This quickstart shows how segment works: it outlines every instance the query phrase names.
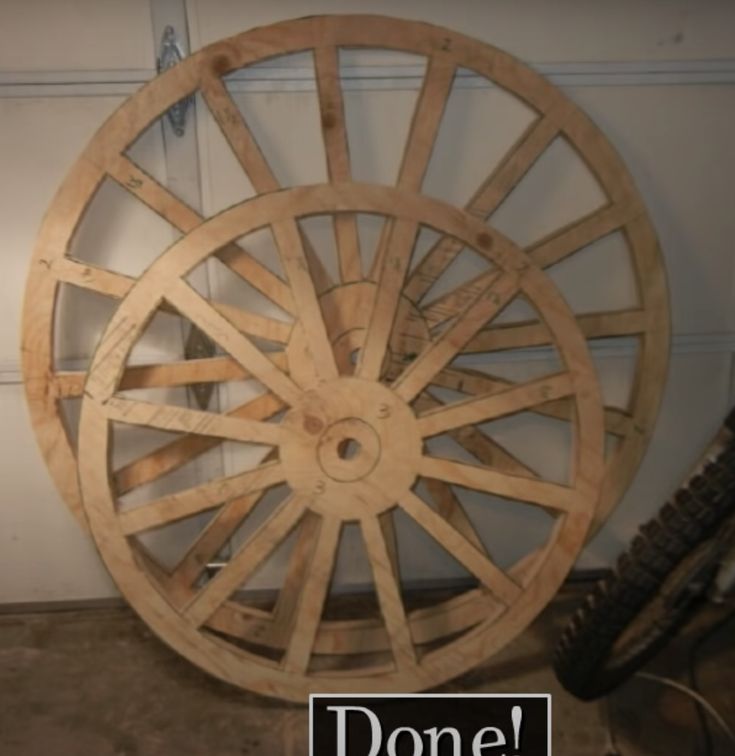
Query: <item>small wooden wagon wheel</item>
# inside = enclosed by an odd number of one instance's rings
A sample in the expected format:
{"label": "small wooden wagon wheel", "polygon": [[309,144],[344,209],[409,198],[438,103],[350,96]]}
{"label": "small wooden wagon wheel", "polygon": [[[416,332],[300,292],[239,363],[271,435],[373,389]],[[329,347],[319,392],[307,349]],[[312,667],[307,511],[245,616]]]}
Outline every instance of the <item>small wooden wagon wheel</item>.
{"label": "small wooden wagon wheel", "polygon": [[[378,17],[338,16],[301,19],[252,30],[208,47],[147,85],[108,120],[82,154],[59,191],[44,221],[30,270],[23,324],[23,368],[33,423],[44,456],[62,496],[83,525],[75,465],[74,419],[62,417],[62,401],[81,396],[86,373],[57,369],[54,328],[75,328],[73,323],[57,322],[58,291],[68,285],[118,299],[135,283],[131,277],[72,258],[74,234],[104,179],[109,177],[184,234],[204,219],[135,164],[126,151],[145,128],[185,95],[200,91],[258,193],[273,191],[279,186],[221,79],[231,70],[289,53],[313,50],[329,176],[334,182],[351,179],[338,64],[339,48],[377,48],[415,53],[428,59],[426,76],[416,108],[397,183],[403,188],[419,192],[456,70],[462,67],[486,78],[529,105],[538,116],[468,200],[465,209],[474,216],[491,219],[494,212],[557,137],[565,141],[580,155],[608,198],[607,205],[537,241],[526,252],[540,267],[551,267],[615,230],[622,230],[629,253],[618,261],[633,271],[638,289],[638,305],[630,310],[579,314],[579,324],[588,340],[627,335],[638,338],[635,375],[628,405],[606,407],[605,429],[612,443],[596,524],[604,520],[632,478],[651,433],[666,371],[669,323],[665,282],[655,236],[633,182],[612,148],[588,118],[547,81],[504,52],[458,34],[426,24]],[[431,302],[430,290],[459,252],[457,243],[441,238],[409,275],[404,292],[431,328],[441,327],[486,280],[479,278]],[[262,294],[289,310],[289,293],[281,280],[235,244],[218,252],[219,258],[234,271],[248,278]],[[540,321],[490,327],[480,333],[467,349],[489,351],[547,344],[550,336]],[[131,368],[125,378],[127,387],[174,386],[219,377],[204,365]],[[353,219],[340,218],[337,226],[341,284],[376,275],[362,267]],[[250,333],[260,325],[243,316],[240,326]],[[318,284],[325,289],[332,284],[317,266]],[[466,374],[460,384],[472,391],[477,384]],[[307,247],[312,266],[319,265],[318,257]]]}
{"label": "small wooden wagon wheel", "polygon": [[[270,695],[298,699],[315,690],[344,692],[422,689],[444,681],[479,662],[519,632],[551,598],[582,545],[593,516],[603,470],[601,404],[585,341],[562,299],[542,272],[512,243],[465,212],[400,189],[345,183],[282,190],[237,205],[197,227],[156,261],[130,290],[113,316],[96,351],[85,386],[80,425],[79,467],[84,506],[101,555],[127,599],[160,636],[191,660],[224,680]],[[130,398],[119,390],[130,351],[160,308],[174,308],[207,333],[227,354],[221,359],[230,372],[245,371],[268,391],[231,413],[214,413]],[[272,228],[293,297],[295,321],[285,354],[264,352],[188,283],[185,276],[212,253],[262,227]],[[127,503],[119,498],[109,466],[112,425],[120,423],[263,445],[263,461],[233,475],[142,502]],[[478,332],[517,296],[534,306],[558,350],[562,371],[507,388],[490,387],[473,397],[443,404],[424,392]],[[573,456],[568,485],[544,480],[521,469],[462,462],[428,453],[428,439],[559,400],[569,401]],[[402,293],[416,236],[425,226],[474,249],[488,261],[488,282],[436,338],[429,337],[427,324]],[[386,218],[386,245],[375,284],[354,281],[318,297],[296,221],[326,212],[339,220],[359,211]],[[550,514],[548,541],[506,571],[497,566],[446,483],[541,507]],[[410,611],[405,608],[392,517],[399,509],[465,567],[477,586],[451,599]],[[379,604],[379,616],[337,621],[322,616],[344,524],[359,522]],[[212,509],[217,511],[175,568],[167,573],[147,561],[135,544],[142,533]],[[238,589],[294,530],[299,530],[285,581],[273,611],[258,611],[239,600]],[[285,482],[289,491],[213,578],[203,574],[207,559],[252,512],[262,492]],[[418,349],[414,360],[401,359],[404,338]]]}

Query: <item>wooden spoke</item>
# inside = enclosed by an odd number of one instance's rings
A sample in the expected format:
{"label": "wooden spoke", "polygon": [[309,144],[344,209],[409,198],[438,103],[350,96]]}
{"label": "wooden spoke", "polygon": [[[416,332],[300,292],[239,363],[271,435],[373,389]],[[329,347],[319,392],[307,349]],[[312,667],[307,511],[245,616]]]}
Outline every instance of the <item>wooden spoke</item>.
{"label": "wooden spoke", "polygon": [[510,475],[481,467],[430,456],[423,456],[419,469],[419,474],[429,478],[435,478],[456,485],[498,496],[540,506],[553,511],[566,513],[577,511],[583,504],[583,497],[573,488],[545,481],[529,479]]}
{"label": "wooden spoke", "polygon": [[[346,182],[351,180],[351,169],[343,99],[340,80],[338,52],[334,46],[315,48],[314,55],[314,62],[329,181],[334,182]],[[362,271],[359,240],[356,216],[350,213],[339,213],[334,216],[334,227],[337,249],[341,282],[345,283],[362,280]]]}
{"label": "wooden spoke", "polygon": [[168,431],[214,437],[236,441],[272,445],[279,445],[283,431],[279,424],[257,421],[210,412],[117,397],[112,397],[104,404],[109,420],[126,424],[151,427]]}
{"label": "wooden spoke", "polygon": [[[453,83],[456,67],[443,59],[431,57],[428,62],[423,84],[416,103],[397,179],[397,186],[416,192],[420,192],[446,105]],[[392,237],[391,223],[387,222],[383,228],[373,260],[370,278],[377,281],[384,268],[383,261]]]}
{"label": "wooden spoke", "polygon": [[[596,210],[583,218],[555,231],[530,246],[525,250],[533,262],[543,268],[551,267],[576,252],[622,227],[639,215],[641,211],[638,205],[615,204]],[[422,307],[422,314],[432,328],[438,326],[458,313],[465,304],[495,276],[496,272],[491,270],[483,273]]]}
{"label": "wooden spoke", "polygon": [[273,462],[243,473],[226,478],[222,478],[173,494],[167,495],[146,504],[122,511],[119,515],[120,528],[125,535],[130,535],[161,526],[216,507],[228,500],[267,488],[282,482],[285,478],[285,471],[279,462]]}
{"label": "wooden spoke", "polygon": [[[309,274],[313,282],[312,286],[317,292],[322,293],[331,289],[334,285],[330,275],[324,265],[320,257],[306,236],[298,227],[296,227],[303,249],[303,256],[306,261]],[[289,232],[293,231],[291,223],[287,223],[287,227]]]}
{"label": "wooden spoke", "polygon": [[573,393],[573,384],[571,376],[567,373],[548,376],[500,391],[486,394],[432,410],[420,416],[419,427],[423,437],[434,436],[456,428],[483,422],[517,412],[523,411],[544,402],[568,396]]}
{"label": "wooden spoke", "polygon": [[212,307],[246,335],[267,340],[284,346],[289,341],[292,325],[288,323],[261,315],[227,304],[212,301]]}
{"label": "wooden spoke", "polygon": [[207,620],[238,587],[247,580],[290,533],[304,514],[305,504],[303,499],[293,496],[286,499],[243,545],[224,568],[193,598],[185,610],[187,618],[198,626],[204,624]]}
{"label": "wooden spoke", "polygon": [[642,209],[637,205],[617,204],[601,208],[559,230],[555,231],[527,248],[527,252],[535,264],[543,268],[549,267],[565,259],[571,254],[619,229],[639,215]]}
{"label": "wooden spoke", "polygon": [[481,552],[487,552],[476,529],[466,513],[459,499],[449,485],[435,479],[426,479],[425,484],[429,493],[436,503],[439,515],[466,538],[473,546]]}
{"label": "wooden spoke", "polygon": [[[126,156],[118,154],[111,156],[106,165],[107,173],[117,182],[177,229],[184,233],[190,232],[204,220],[202,216],[157,181]],[[216,253],[219,259],[265,296],[287,312],[292,313],[293,304],[289,288],[280,278],[238,245],[233,243],[226,246]]]}
{"label": "wooden spoke", "polygon": [[410,516],[450,554],[472,574],[476,576],[484,586],[505,604],[509,605],[518,599],[522,591],[521,587],[492,562],[488,556],[480,551],[415,494],[409,491],[400,501],[400,506]]}
{"label": "wooden spoke", "polygon": [[215,75],[208,75],[201,80],[201,92],[209,109],[254,188],[257,193],[267,193],[277,191],[280,185],[241,113],[221,78]]}
{"label": "wooden spoke", "polygon": [[[231,357],[224,356],[146,365],[129,366],[123,374],[119,386],[120,390],[143,388],[183,386],[195,383],[218,382],[245,380],[250,377],[249,373]],[[279,355],[272,355],[271,359],[277,362],[276,356],[285,365],[283,353]]]}
{"label": "wooden spoke", "polygon": [[69,284],[117,299],[122,299],[129,291],[135,282],[134,278],[123,274],[117,273],[68,257],[57,259],[53,264],[53,271],[59,281]]}
{"label": "wooden spoke", "polygon": [[[116,494],[121,495],[140,486],[154,481],[180,467],[221,443],[221,439],[207,436],[188,435],[162,446],[124,466],[114,473],[113,478]],[[284,408],[284,404],[271,394],[265,394],[243,404],[227,413],[227,417],[254,420],[264,420],[270,418]]]}
{"label": "wooden spoke", "polygon": [[164,219],[179,231],[186,233],[192,230],[202,222],[203,217],[195,210],[157,181],[132,160],[124,154],[116,154],[109,156],[104,167],[107,173],[112,179]]}
{"label": "wooden spoke", "polygon": [[[229,356],[217,357],[137,365],[126,368],[120,380],[119,389],[123,390],[185,386],[196,383],[224,382],[246,380],[252,377],[242,366]],[[72,398],[82,396],[86,375],[85,371],[57,371],[54,376],[55,389],[54,394],[57,398]],[[285,369],[287,365],[284,352],[269,354],[271,360],[281,369]]]}
{"label": "wooden spoke", "polygon": [[[267,193],[277,191],[280,185],[245,120],[222,80],[216,75],[204,76],[201,86],[202,94],[214,118],[238,161],[257,193]],[[308,262],[308,266],[304,263],[303,273],[310,270],[314,280],[309,282],[309,290],[316,284],[319,291],[330,289],[332,283],[319,257],[308,243],[304,243],[304,248],[295,261],[302,261],[304,254]],[[274,234],[278,237],[278,229],[283,228],[283,234],[291,238],[295,235],[300,235],[295,221],[286,221],[274,227]],[[288,260],[294,251],[291,239],[277,239],[283,261],[285,255]],[[292,294],[296,294],[298,282],[291,279],[290,270],[285,268],[292,288]]]}
{"label": "wooden spoke", "polygon": [[268,299],[273,302],[287,313],[293,315],[295,310],[295,306],[291,292],[287,284],[278,276],[263,266],[249,254],[245,254],[238,245],[230,244],[214,253],[219,260]]}
{"label": "wooden spoke", "polygon": [[397,577],[394,572],[382,528],[376,518],[367,517],[361,521],[362,532],[372,570],[374,582],[383,618],[390,641],[397,669],[416,663],[416,655],[402,599]]}
{"label": "wooden spoke", "polygon": [[398,186],[417,192],[420,191],[428,166],[455,75],[456,66],[445,59],[432,57],[428,62],[424,79],[415,108],[397,180]]}
{"label": "wooden spoke", "polygon": [[380,374],[394,323],[403,284],[418,230],[417,224],[411,221],[396,221],[391,227],[387,250],[384,257],[376,295],[365,341],[355,373],[358,377],[370,380],[377,380]]}
{"label": "wooden spoke", "polygon": [[591,339],[604,338],[629,335],[638,335],[646,331],[647,323],[647,315],[643,310],[631,310],[615,311],[599,313],[592,313],[578,316],[577,322],[586,338]]}
{"label": "wooden spoke", "polygon": [[327,595],[337,553],[342,524],[338,518],[323,518],[314,544],[312,557],[309,564],[295,615],[290,638],[283,662],[284,669],[298,673],[306,672],[312,652]]}
{"label": "wooden spoke", "polygon": [[[434,376],[432,383],[441,387],[476,395],[500,390],[516,385],[510,381],[478,371],[469,369],[446,368]],[[613,435],[623,437],[631,432],[631,416],[624,410],[613,407],[606,407],[604,411],[605,431]],[[573,406],[565,401],[550,401],[530,409],[533,413],[565,421],[573,421]]]}
{"label": "wooden spoke", "polygon": [[478,218],[488,218],[508,196],[552,142],[559,134],[561,124],[565,119],[570,109],[567,103],[560,101],[545,114],[530,124],[524,133],[508,151],[496,167],[475,192],[466,209]]}
{"label": "wooden spoke", "polygon": [[[491,215],[516,186],[531,167],[559,133],[561,111],[567,108],[562,107],[536,120],[510,149],[496,167],[475,192],[465,209],[476,217],[484,219]],[[463,245],[455,239],[444,237],[432,247],[413,272],[407,284],[406,295],[414,301],[418,301],[434,284],[459,253]]]}
{"label": "wooden spoke", "polygon": [[398,537],[392,510],[389,510],[378,516],[379,525],[380,525],[393,572],[399,582],[401,577],[399,555]]}
{"label": "wooden spoke", "polygon": [[[117,299],[122,299],[130,290],[135,282],[134,278],[68,258],[64,258],[55,265],[55,269],[61,281]],[[287,323],[269,318],[229,305],[213,301],[212,306],[228,318],[245,333],[283,344],[288,341],[291,326]],[[163,310],[170,310],[167,306]]]}
{"label": "wooden spoke", "polygon": [[414,301],[419,302],[434,285],[449,266],[460,253],[463,247],[462,241],[449,237],[443,237],[436,241],[416,266],[412,272],[406,285],[406,294]]}
{"label": "wooden spoke", "polygon": [[451,291],[432,301],[422,308],[421,312],[427,323],[432,329],[454,317],[492,283],[498,276],[497,270],[493,269],[481,274]]}
{"label": "wooden spoke", "polygon": [[533,478],[539,478],[538,474],[531,468],[512,454],[504,447],[481,430],[472,426],[466,426],[449,432],[449,436],[484,465],[513,476]]}
{"label": "wooden spoke", "polygon": [[292,635],[294,627],[294,622],[305,583],[308,578],[309,566],[313,558],[317,539],[321,525],[322,519],[319,515],[308,510],[299,524],[297,538],[289,558],[286,574],[273,611],[273,634],[278,637],[279,645],[286,647]]}
{"label": "wooden spoke", "polygon": [[184,590],[191,588],[209,563],[225,545],[245,519],[254,509],[263,497],[265,489],[255,493],[237,497],[225,503],[209,522],[189,547],[172,572],[170,579]]}
{"label": "wooden spoke", "polygon": [[[539,477],[536,472],[515,457],[506,449],[487,435],[480,429],[473,426],[465,426],[448,432],[452,439],[484,465],[511,475],[534,478]],[[444,403],[437,399],[430,391],[426,391],[414,403],[415,410],[420,413],[443,407]],[[451,520],[450,516],[445,518]]]}
{"label": "wooden spoke", "polygon": [[182,280],[178,280],[166,291],[166,298],[176,309],[192,321],[274,393],[291,405],[300,395],[299,389],[287,375],[280,370],[277,366],[231,323],[211,306],[209,302]]}
{"label": "wooden spoke", "polygon": [[[631,414],[619,408],[613,407],[604,407],[604,425],[606,433],[622,438],[629,436],[634,431],[634,423]],[[568,414],[568,403],[562,405]],[[558,410],[555,405],[552,410]]]}
{"label": "wooden spoke", "polygon": [[339,374],[313,280],[305,255],[301,237],[297,225],[293,222],[280,222],[273,225],[273,231],[279,250],[282,263],[287,274],[294,298],[297,313],[305,334],[312,361],[318,376],[324,379],[335,378]]}
{"label": "wooden spoke", "polygon": [[497,278],[490,287],[472,302],[440,336],[437,340],[430,344],[393,384],[394,391],[405,401],[410,401],[415,397],[430,383],[433,376],[444,368],[465,346],[483,325],[493,318],[517,293],[519,283],[518,274],[505,273]]}
{"label": "wooden spoke", "polygon": [[[539,322],[525,323],[500,325],[480,331],[465,347],[466,353],[488,352],[498,350],[545,346],[554,343],[547,325]],[[645,332],[647,325],[645,311],[634,309],[630,310],[586,314],[577,316],[577,322],[586,339],[593,339],[637,335]]]}

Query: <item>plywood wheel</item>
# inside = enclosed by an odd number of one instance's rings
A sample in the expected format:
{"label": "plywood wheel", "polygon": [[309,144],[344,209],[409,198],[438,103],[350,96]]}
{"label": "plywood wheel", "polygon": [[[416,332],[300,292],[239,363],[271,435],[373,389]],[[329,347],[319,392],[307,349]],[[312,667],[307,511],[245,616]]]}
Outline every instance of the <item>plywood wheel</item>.
{"label": "plywood wheel", "polygon": [[[582,313],[577,322],[587,340],[627,334],[639,340],[635,379],[628,405],[605,408],[604,428],[618,443],[608,461],[596,522],[601,522],[630,481],[652,429],[665,370],[668,327],[666,293],[656,242],[640,198],[619,159],[593,124],[551,85],[510,56],[489,46],[429,25],[375,17],[348,16],[303,19],[254,30],[210,46],[145,87],[110,118],[88,146],[62,186],[44,222],[29,277],[24,319],[23,363],[34,426],[52,475],[69,506],[85,522],[76,470],[76,433],[60,410],[62,400],[82,396],[87,372],[57,369],[53,328],[75,328],[75,323],[55,322],[57,296],[62,287],[82,288],[118,300],[132,291],[136,279],[72,257],[74,236],[103,180],[110,178],[184,234],[193,234],[206,220],[133,162],[127,149],[151,123],[185,95],[200,93],[257,193],[278,192],[279,185],[223,79],[230,71],[284,54],[312,50],[329,178],[337,187],[352,179],[337,57],[342,48],[374,48],[411,52],[426,57],[427,66],[397,179],[400,197],[418,197],[456,71],[464,67],[494,82],[533,109],[535,119],[467,201],[463,220],[490,217],[556,138],[561,138],[577,152],[600,184],[608,201],[603,208],[553,232],[524,251],[537,266],[552,267],[615,229],[623,232],[628,252],[620,262],[634,271],[639,305],[624,312]],[[391,385],[427,344],[442,343],[470,304],[499,282],[494,266],[436,300],[430,291],[465,245],[450,223],[438,224],[439,240],[417,264],[382,280],[383,263],[397,229],[410,238],[410,228],[392,224],[393,209],[374,210],[375,198],[353,197],[354,213],[344,212],[342,192],[307,212],[334,212],[339,274],[333,281],[320,261],[320,255],[294,228],[295,208],[283,208],[267,218],[281,249],[303,245],[302,267],[294,268],[286,256],[282,278],[258,261],[236,237],[210,252],[294,319],[294,325],[260,317],[246,307],[210,302],[215,311],[247,338],[265,339],[280,347],[267,358],[302,391],[315,378],[314,364],[349,377],[355,355],[366,354],[365,370],[377,384]],[[135,535],[125,541],[168,598],[186,596],[228,537],[227,522],[240,522],[257,503],[248,495],[231,500],[177,567],[185,567],[172,582],[167,567],[151,557]],[[136,492],[222,442],[222,435],[204,433],[190,414],[182,437],[113,471],[114,498]],[[241,379],[253,370],[223,353],[207,360],[147,365],[123,363],[115,390],[166,387]],[[406,615],[414,644],[436,644],[450,634],[470,631],[504,610],[479,589]],[[286,590],[275,620],[255,608],[227,603],[207,620],[207,629],[283,653],[285,622],[295,591]],[[507,379],[456,360],[436,371],[410,404],[414,417],[437,407],[443,391],[459,391],[467,398],[515,389]],[[372,652],[391,654],[395,646],[381,619],[321,623],[313,644],[320,657]],[[489,316],[458,352],[479,355],[516,347],[544,345],[558,349],[557,334],[544,313],[531,322],[498,325]],[[470,419],[468,424],[444,430],[476,463],[516,477],[539,477]],[[351,424],[355,435],[337,435],[317,458],[339,477],[383,448],[381,435]],[[430,495],[442,515],[479,549],[483,543],[459,503],[455,487],[468,481],[426,479]],[[371,266],[364,263],[354,212],[382,212],[387,222]],[[375,296],[395,296],[392,286],[400,288],[398,314],[392,336],[367,327]],[[300,534],[287,583],[309,562],[321,511],[298,522]],[[270,388],[255,402],[230,411],[234,417],[264,420],[283,412],[282,396]],[[559,420],[577,428],[576,394],[528,407],[533,414]],[[431,202],[405,213],[406,219],[437,229]],[[523,585],[539,561],[530,557],[512,568],[513,577]],[[257,685],[237,680],[261,690],[297,697],[304,688]],[[401,678],[411,687],[420,685],[418,671]],[[387,341],[387,351],[363,341],[368,337]],[[534,611],[513,614],[518,629]],[[384,513],[378,515],[383,529],[392,530]],[[356,443],[363,455],[351,462]],[[503,630],[493,648],[510,636]],[[553,568],[551,586],[562,573]],[[431,672],[434,681],[449,676]],[[490,239],[502,238],[486,227]]]}
{"label": "plywood wheel", "polygon": [[[348,48],[389,49],[423,55],[428,63],[397,181],[402,188],[419,192],[456,71],[464,68],[488,79],[531,107],[536,117],[466,202],[466,212],[489,219],[557,137],[578,153],[602,188],[607,203],[598,210],[548,234],[525,250],[536,264],[549,269],[614,231],[622,231],[628,251],[617,262],[635,275],[638,303],[627,310],[579,314],[579,324],[588,340],[625,336],[638,340],[635,374],[628,402],[606,407],[605,426],[611,450],[596,525],[601,523],[629,485],[652,431],[666,371],[669,327],[666,287],[654,232],[632,180],[612,148],[586,116],[547,81],[504,52],[458,34],[425,24],[377,17],[337,16],[302,19],[249,31],[205,48],[143,89],[113,115],[88,146],[61,187],[44,221],[30,271],[23,323],[23,367],[32,419],[45,460],[64,499],[83,524],[77,481],[74,419],[62,417],[61,402],[81,396],[85,371],[58,369],[53,329],[74,329],[76,324],[57,317],[57,297],[63,287],[82,288],[117,300],[129,290],[135,279],[103,267],[88,264],[72,257],[74,236],[103,180],[110,178],[184,234],[199,225],[204,218],[137,166],[126,151],[149,124],[185,95],[200,92],[259,194],[279,187],[222,78],[235,69],[292,52],[313,51],[329,175],[333,181],[348,181],[351,175],[338,64],[338,51]],[[431,328],[442,327],[487,280],[466,282],[436,299],[429,292],[460,251],[455,241],[440,239],[408,277],[404,292]],[[217,252],[230,269],[247,277],[261,293],[288,311],[291,307],[290,295],[283,281],[236,244]],[[549,343],[549,335],[540,321],[489,327],[478,334],[471,349],[487,352]],[[176,386],[207,379],[210,363],[129,369],[124,382],[129,386]],[[375,270],[363,270],[354,219],[338,219],[340,284],[375,276]],[[321,291],[333,283],[308,245],[306,251]],[[244,314],[238,322],[248,333],[261,332],[264,324]],[[485,389],[468,374],[451,378],[454,386]]]}
{"label": "plywood wheel", "polygon": [[[199,226],[159,258],[130,290],[112,318],[94,356],[86,383],[80,424],[79,469],[85,511],[102,557],[128,600],[159,635],[195,663],[223,679],[266,694],[302,700],[309,691],[410,690],[436,685],[479,663],[524,628],[553,595],[584,542],[597,502],[602,474],[602,412],[596,380],[583,337],[559,294],[540,270],[508,240],[468,214],[400,189],[346,183],[283,190],[239,204]],[[192,321],[222,347],[222,379],[236,371],[252,376],[265,390],[247,405],[228,413],[207,412],[131,398],[120,390],[130,352],[156,312],[171,308]],[[286,352],[266,353],[185,280],[191,271],[220,248],[265,226],[273,229],[294,302],[295,320]],[[114,428],[122,423],[261,446],[261,459],[234,474],[151,499],[128,502],[119,495],[109,464]],[[426,389],[446,370],[480,329],[519,296],[534,307],[557,347],[561,370],[512,387],[489,386],[472,398],[441,402]],[[573,438],[568,482],[545,481],[509,457],[495,464],[463,461],[431,453],[429,440],[485,422],[564,401]],[[426,323],[402,293],[417,234],[426,226],[473,248],[487,263],[490,280],[437,337],[431,338]],[[360,211],[385,218],[387,241],[376,283],[356,282],[318,296],[296,228],[299,219],[327,213],[338,220]],[[548,538],[506,571],[494,561],[451,487],[459,486],[541,509],[548,514]],[[395,514],[403,515],[461,564],[476,585],[457,596],[412,610],[406,605],[401,578],[401,539],[395,536]],[[378,615],[333,621],[324,612],[343,527],[359,524],[377,598]],[[176,565],[167,572],[145,558],[138,544],[142,535],[203,512],[214,513]],[[296,533],[285,580],[273,609],[266,611],[249,606],[240,589],[292,533]],[[287,491],[214,575],[205,573],[207,559],[256,511],[260,495],[284,483]],[[417,350],[410,361],[401,358],[406,340]]]}

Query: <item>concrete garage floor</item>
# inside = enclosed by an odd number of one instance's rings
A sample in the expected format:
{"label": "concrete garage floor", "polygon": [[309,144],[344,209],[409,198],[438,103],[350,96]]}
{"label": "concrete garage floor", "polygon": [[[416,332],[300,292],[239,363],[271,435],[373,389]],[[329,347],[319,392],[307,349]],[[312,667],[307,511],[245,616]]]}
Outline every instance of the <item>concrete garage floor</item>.
{"label": "concrete garage floor", "polygon": [[[307,710],[239,691],[205,675],[159,642],[129,609],[119,608],[0,615],[0,755],[7,756],[241,756],[259,754],[298,756],[308,753]],[[442,689],[448,692],[552,692],[553,700],[554,753],[558,756],[680,756],[702,755],[700,726],[694,706],[681,694],[646,680],[634,679],[604,702],[581,704],[561,689],[548,665],[550,648],[581,594],[566,590],[529,629],[492,661]],[[701,689],[731,724],[735,721],[735,621],[704,646],[698,669]],[[682,678],[691,632],[652,665],[648,670]],[[720,756],[735,752],[712,724],[713,754]],[[714,620],[717,610],[707,610]]]}

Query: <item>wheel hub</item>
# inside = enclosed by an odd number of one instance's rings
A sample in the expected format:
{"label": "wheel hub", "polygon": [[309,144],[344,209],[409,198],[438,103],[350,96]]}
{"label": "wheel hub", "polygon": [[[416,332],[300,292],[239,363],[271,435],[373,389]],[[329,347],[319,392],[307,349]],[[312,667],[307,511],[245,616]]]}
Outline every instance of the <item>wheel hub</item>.
{"label": "wheel hub", "polygon": [[289,411],[283,422],[285,438],[280,447],[281,460],[288,471],[287,482],[294,491],[309,497],[311,508],[319,513],[337,517],[342,520],[356,520],[381,513],[393,506],[414,483],[422,450],[422,440],[413,410],[383,384],[345,376],[303,393],[302,401]]}

